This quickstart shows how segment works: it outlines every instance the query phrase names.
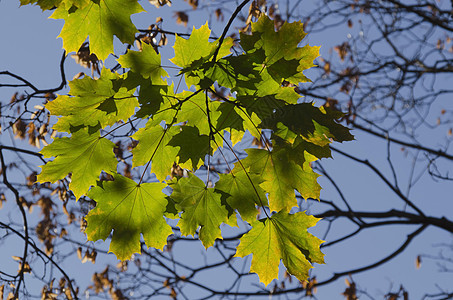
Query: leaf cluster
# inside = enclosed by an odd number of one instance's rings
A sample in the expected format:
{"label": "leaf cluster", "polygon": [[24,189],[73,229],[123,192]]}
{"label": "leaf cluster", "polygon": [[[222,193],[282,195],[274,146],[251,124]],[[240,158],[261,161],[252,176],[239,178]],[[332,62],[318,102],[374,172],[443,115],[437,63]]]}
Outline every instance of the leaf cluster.
{"label": "leaf cluster", "polygon": [[[111,238],[110,249],[121,260],[129,259],[135,253],[140,253],[141,235],[147,246],[163,249],[173,231],[166,221],[169,217],[177,220],[181,235],[197,236],[207,249],[222,237],[221,224],[236,226],[238,217],[249,223],[252,229],[243,235],[236,256],[243,257],[253,253],[251,271],[256,272],[266,285],[277,276],[281,259],[288,271],[302,281],[306,279],[312,263],[324,263],[319,247],[322,241],[307,232],[307,228],[315,226],[317,219],[302,212],[291,213],[299,195],[305,198],[319,198],[320,188],[311,164],[318,159],[330,156],[329,143],[353,140],[347,128],[337,123],[342,113],[302,101],[294,87],[308,80],[302,72],[313,66],[313,61],[318,55],[319,47],[299,46],[305,35],[302,22],[286,23],[276,32],[274,22],[265,15],[252,24],[250,34],[241,33],[239,45],[229,37],[210,42],[211,32],[207,24],[193,30],[188,40],[176,35],[174,46],[175,55],[170,61],[179,69],[177,88],[171,81],[161,57],[152,46],[144,43],[139,51],[130,50],[116,60],[126,72],[121,74],[104,68],[97,79],[86,77],[71,81],[69,95],[60,95],[45,106],[59,120],[52,128],[66,135],[56,139],[41,152],[46,158],[55,157],[43,166],[37,180],[41,182],[56,182],[71,174],[70,188],[77,198],[86,195],[98,204],[86,215],[88,241]],[[51,17],[65,19],[65,24],[61,33],[64,48],[69,52],[76,51],[88,36],[91,50],[101,61],[113,52],[113,34],[125,43],[133,43],[136,30],[128,17],[143,10],[136,0],[21,0],[22,4],[37,3],[43,10],[57,7]],[[137,119],[147,124],[126,136],[138,145],[131,150],[132,166],[142,174],[137,181],[120,174],[115,156],[115,134],[125,124],[132,124]],[[195,173],[205,166],[211,173],[210,160],[215,151],[225,157],[226,152],[233,153],[234,161],[225,160],[226,172],[219,172],[217,183],[210,179],[203,180]],[[240,159],[234,146],[247,132],[262,144],[246,149],[247,157]],[[187,171],[187,176],[171,176],[175,165]],[[154,183],[143,181],[147,172],[155,175]],[[100,174],[110,174],[113,180],[99,181]]]}

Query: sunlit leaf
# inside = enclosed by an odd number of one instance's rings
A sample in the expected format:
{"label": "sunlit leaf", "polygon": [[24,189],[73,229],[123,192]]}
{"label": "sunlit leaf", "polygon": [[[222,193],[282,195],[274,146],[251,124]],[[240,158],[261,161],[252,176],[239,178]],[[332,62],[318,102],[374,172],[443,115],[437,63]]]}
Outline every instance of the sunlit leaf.
{"label": "sunlit leaf", "polygon": [[141,233],[147,246],[156,248],[162,250],[166,244],[168,235],[172,234],[171,228],[166,222],[163,215],[167,205],[167,197],[162,191],[166,185],[162,183],[144,183],[138,184],[134,181],[118,174],[114,174],[114,181],[107,181],[101,182],[88,193],[88,197],[96,201],[97,205],[85,218],[88,224],[85,231],[89,240],[94,241],[101,239],[105,240],[113,230],[112,238],[109,251],[115,253],[118,259],[123,260],[130,259],[133,253],[141,253],[140,238]]}
{"label": "sunlit leaf", "polygon": [[139,104],[137,100],[133,94],[135,90],[130,90],[122,86],[122,79],[117,75],[112,73],[107,69],[103,69],[100,78],[95,80],[89,77],[85,77],[81,79],[74,80],[69,83],[71,96],[59,96],[54,100],[48,103],[45,107],[54,115],[61,116],[53,128],[59,131],[72,132],[84,127],[98,127],[103,128],[108,125],[112,125],[121,120],[125,121],[134,114],[136,108]]}
{"label": "sunlit leaf", "polygon": [[174,189],[170,197],[175,201],[177,209],[183,211],[181,218],[178,224],[183,235],[194,235],[199,227],[199,238],[206,248],[212,246],[216,238],[221,238],[220,224],[228,221],[228,211],[221,203],[221,194],[215,192],[215,188],[207,188],[203,181],[189,172],[189,177],[180,179],[175,183],[170,186]]}
{"label": "sunlit leaf", "polygon": [[41,167],[42,171],[37,177],[37,181],[42,182],[55,182],[66,177],[68,173],[72,173],[69,189],[72,190],[77,199],[87,192],[91,185],[95,185],[100,176],[101,171],[112,172],[116,172],[117,161],[113,153],[114,143],[105,138],[100,137],[99,133],[90,135],[83,130],[79,130],[70,137],[56,138],[52,143],[41,150],[42,155],[47,158],[56,157],[53,161],[48,162]]}
{"label": "sunlit leaf", "polygon": [[113,53],[113,36],[117,36],[122,43],[133,43],[137,30],[130,19],[130,15],[137,13],[142,12],[143,8],[137,2],[137,0],[96,0],[80,8],[72,7],[59,6],[49,18],[60,19],[64,19],[65,23],[59,37],[63,38],[63,48],[68,52],[77,52],[84,41],[89,37],[91,52],[96,54],[100,60],[106,59],[109,54]]}
{"label": "sunlit leaf", "polygon": [[226,201],[230,206],[238,211],[243,219],[250,222],[256,219],[258,212],[257,206],[267,205],[267,201],[264,190],[259,185],[262,181],[261,177],[255,174],[248,174],[244,171],[239,171],[235,173],[220,174],[220,178],[214,187],[221,192],[227,194]]}
{"label": "sunlit leaf", "polygon": [[[269,195],[269,206],[272,211],[288,210],[297,205],[294,190],[296,189],[305,199],[310,198],[319,199],[320,187],[317,180],[318,175],[312,171],[307,161],[301,165],[295,162],[286,148],[282,148],[269,151],[262,149],[247,149],[248,156],[242,161],[242,165],[250,169],[250,172],[260,175],[264,181],[260,185]],[[237,163],[235,168],[239,169],[242,166]],[[303,153],[299,154],[303,157]]]}
{"label": "sunlit leaf", "polygon": [[160,54],[157,54],[153,47],[143,42],[142,47],[142,51],[129,51],[124,55],[122,55],[117,61],[125,68],[130,68],[131,71],[141,74],[145,79],[149,78],[153,82],[157,83],[161,81],[161,77],[165,77],[169,75],[167,73],[163,68],[161,64],[161,58]]}
{"label": "sunlit leaf", "polygon": [[292,214],[284,212],[273,214],[271,218],[252,222],[252,229],[241,238],[240,243],[237,249],[236,256],[243,257],[253,253],[251,268],[250,271],[258,274],[260,281],[267,285],[274,279],[278,278],[278,270],[280,261],[282,260],[289,273],[295,276],[301,281],[308,279],[308,271],[312,266],[313,263],[324,263],[323,254],[320,250],[320,245],[323,241],[315,237],[307,232],[307,228],[314,226],[319,219],[307,215],[303,212]]}
{"label": "sunlit leaf", "polygon": [[141,129],[131,137],[139,142],[137,147],[132,150],[133,156],[132,162],[134,167],[145,165],[152,161],[150,171],[155,174],[158,179],[162,181],[171,173],[171,169],[176,159],[179,149],[169,145],[170,140],[179,132],[179,127],[169,127],[165,129],[161,126],[147,125],[146,127]]}

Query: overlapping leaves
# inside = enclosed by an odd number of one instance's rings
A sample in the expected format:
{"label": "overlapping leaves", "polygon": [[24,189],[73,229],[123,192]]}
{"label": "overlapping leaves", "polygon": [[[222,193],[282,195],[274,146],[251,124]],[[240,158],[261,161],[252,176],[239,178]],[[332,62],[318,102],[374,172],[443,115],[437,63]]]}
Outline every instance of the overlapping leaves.
{"label": "overlapping leaves", "polygon": [[189,177],[179,179],[176,183],[171,185],[173,189],[171,197],[176,203],[176,208],[180,211],[182,211],[181,218],[178,224],[183,235],[194,235],[199,227],[201,227],[198,233],[201,241],[206,248],[212,246],[216,238],[221,238],[221,232],[219,227],[223,222],[227,223],[228,213],[221,201],[221,194],[215,192],[215,188],[208,188],[203,181],[191,173]]}
{"label": "overlapping leaves", "polygon": [[116,174],[113,181],[108,181],[100,182],[98,186],[92,188],[88,194],[88,196],[97,202],[97,206],[86,217],[88,224],[86,231],[89,240],[94,241],[101,239],[105,240],[113,229],[113,233],[109,251],[115,253],[118,258],[122,260],[130,259],[132,253],[141,253],[140,238],[141,233],[147,246],[163,249],[166,244],[167,238],[172,232],[171,228],[165,221],[163,214],[168,203],[166,196],[162,191],[166,185],[162,183],[146,183],[138,184],[134,181],[118,174]]}
{"label": "overlapping leaves", "polygon": [[[232,53],[233,39],[210,41],[211,32],[207,24],[193,30],[188,40],[176,35],[174,59],[169,60],[179,69],[178,78],[189,89],[180,91],[181,84],[168,84],[169,78],[160,57],[152,46],[143,44],[140,51],[129,51],[117,61],[127,73],[120,75],[104,69],[99,79],[85,78],[71,81],[69,96],[62,95],[45,105],[51,113],[60,117],[53,128],[71,135],[57,139],[41,151],[47,157],[56,157],[43,167],[37,180],[54,182],[72,173],[70,186],[77,198],[85,194],[98,204],[86,217],[88,224],[86,231],[89,240],[107,239],[112,232],[110,250],[123,260],[140,251],[140,237],[149,246],[162,249],[171,230],[163,216],[179,218],[180,234],[198,237],[206,248],[222,237],[221,224],[236,225],[236,214],[253,227],[243,235],[236,255],[242,257],[253,254],[251,271],[256,272],[265,285],[278,276],[278,264],[282,260],[288,271],[300,280],[306,279],[312,263],[323,263],[323,255],[318,248],[322,241],[307,232],[307,228],[315,225],[317,219],[302,213],[289,213],[297,204],[297,198],[319,198],[320,187],[311,166],[312,161],[330,156],[329,143],[353,140],[347,128],[336,122],[343,114],[307,103],[303,103],[293,87],[308,80],[302,72],[311,67],[318,54],[318,47],[298,46],[305,35],[300,22],[286,23],[276,32],[272,20],[263,15],[252,27],[250,35],[241,34],[240,46]],[[36,3],[44,9],[51,4],[58,6],[52,17],[66,20],[61,36],[68,51],[74,51],[89,36],[91,49],[103,60],[112,52],[111,40],[114,34],[122,41],[132,43],[135,30],[128,16],[142,10],[135,0],[122,1],[114,0],[87,1],[65,0],[22,0],[21,4]],[[116,142],[122,136],[136,145],[130,151],[132,166],[139,175],[135,181],[116,173],[117,161],[113,155],[114,145],[107,137]],[[262,147],[245,149],[247,156],[241,160],[233,147],[248,131]],[[208,173],[218,172],[218,182],[204,181],[194,173],[203,166]],[[212,166],[212,155],[217,151],[223,156],[225,168],[216,171]],[[97,181],[103,171],[113,175],[113,181]],[[155,178],[154,182],[142,182],[150,172]],[[119,129],[130,124],[131,130],[125,133]],[[92,21],[91,25],[81,24],[81,19]],[[174,172],[178,167],[187,170],[181,173]],[[104,9],[107,5],[113,9],[108,12]],[[112,26],[113,19],[119,24]],[[258,222],[257,217],[266,217]]]}
{"label": "overlapping leaves", "polygon": [[64,132],[73,132],[85,127],[89,127],[97,129],[112,125],[121,120],[126,120],[135,113],[135,109],[139,104],[137,100],[133,95],[135,89],[129,90],[123,86],[122,78],[106,69],[103,69],[100,78],[96,80],[91,79],[90,77],[74,80],[69,83],[71,96],[60,95],[54,100],[45,106],[53,115],[61,116],[53,128],[56,130]]}

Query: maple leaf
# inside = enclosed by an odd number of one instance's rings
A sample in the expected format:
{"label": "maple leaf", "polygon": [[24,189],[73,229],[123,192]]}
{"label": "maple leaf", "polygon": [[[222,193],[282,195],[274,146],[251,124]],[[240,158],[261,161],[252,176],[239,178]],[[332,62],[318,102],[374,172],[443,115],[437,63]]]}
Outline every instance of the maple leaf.
{"label": "maple leaf", "polygon": [[20,0],[21,4],[22,5],[33,4],[37,4],[43,11],[52,9],[52,8],[60,6],[64,6],[68,10],[73,6],[80,8],[82,8],[89,4],[92,0]]}
{"label": "maple leaf", "polygon": [[[237,101],[245,108],[249,115],[256,115],[260,121],[268,118],[273,115],[275,111],[287,105],[285,101],[277,99],[274,95],[267,95],[263,97],[243,96],[238,96]],[[261,122],[257,124],[258,126]]]}
{"label": "maple leaf", "polygon": [[[178,157],[178,164],[183,168],[192,169],[197,170],[204,162],[205,157],[212,154],[212,149],[210,145],[210,141],[209,136],[205,135],[200,135],[198,128],[189,126],[182,126],[181,131],[177,134],[173,136],[168,145],[179,148]],[[198,141],[195,144],[194,141]]]}
{"label": "maple leaf", "polygon": [[50,17],[54,19],[64,19],[65,23],[59,37],[63,38],[63,48],[68,52],[77,52],[80,47],[89,35],[91,53],[95,53],[100,60],[105,60],[110,53],[113,53],[113,35],[117,36],[121,42],[133,44],[135,35],[138,31],[130,19],[130,15],[144,11],[140,4],[135,0],[99,0],[90,2],[89,4],[79,8],[75,7],[68,8],[63,5],[59,6]]}
{"label": "maple leaf", "polygon": [[[213,80],[205,80],[209,78],[205,76],[207,70],[218,62],[211,62],[210,60],[213,56],[219,45],[219,39],[214,42],[209,42],[209,39],[211,32],[207,23],[198,29],[194,27],[190,36],[188,39],[181,38],[180,36],[176,35],[175,44],[174,43],[175,56],[170,60],[176,65],[182,67],[180,74],[186,73],[186,83],[189,88],[192,85],[200,85],[204,88],[206,88],[213,84]],[[233,45],[233,38],[225,38],[217,54],[216,59],[217,60],[230,54],[230,49]]]}
{"label": "maple leaf", "polygon": [[68,173],[72,173],[69,189],[72,190],[77,199],[87,192],[91,185],[96,183],[102,170],[109,172],[116,172],[117,161],[113,153],[114,143],[105,138],[101,138],[99,133],[90,135],[85,130],[80,130],[70,137],[56,138],[52,143],[41,150],[41,154],[46,158],[55,157],[53,161],[48,162],[41,167],[42,171],[37,177],[37,182],[55,182],[66,177]]}
{"label": "maple leaf", "polygon": [[234,172],[236,173],[223,174],[219,174],[220,178],[215,185],[215,189],[228,195],[224,198],[231,207],[239,212],[243,220],[251,222],[251,221],[256,220],[257,213],[259,212],[255,205],[263,206],[261,205],[267,205],[267,199],[264,190],[259,185],[263,180],[257,174],[248,174],[244,171]]}
{"label": "maple leaf", "polygon": [[247,53],[237,56],[230,56],[220,59],[216,62],[202,66],[204,76],[210,78],[212,82],[217,81],[220,85],[231,89],[235,91],[240,91],[243,89],[247,89],[252,91],[256,89],[255,84],[259,82],[260,75],[257,66],[251,63],[251,57]]}
{"label": "maple leaf", "polygon": [[245,37],[245,34],[241,34],[241,40],[245,41],[244,45],[244,49],[256,51],[261,48],[265,51],[266,61],[266,65],[271,65],[283,58],[285,58],[289,60],[296,57],[298,53],[297,50],[299,44],[306,35],[306,34],[303,30],[303,24],[299,21],[291,23],[285,22],[278,32],[274,31],[275,26],[273,21],[267,16],[263,14],[258,20],[257,22],[252,23],[252,38]]}
{"label": "maple leaf", "polygon": [[302,82],[312,82],[303,73],[303,71],[310,68],[316,66],[312,63],[319,55],[320,46],[311,46],[307,45],[297,49],[299,53],[296,59],[288,60],[286,57],[282,58],[270,66],[269,65],[268,72],[276,82],[280,82],[283,80],[290,82],[288,83],[298,84]]}
{"label": "maple leaf", "polygon": [[166,177],[171,174],[171,169],[176,159],[179,149],[168,144],[170,141],[179,131],[179,127],[172,126],[165,129],[159,125],[155,125],[151,120],[147,123],[146,127],[139,130],[131,137],[139,142],[137,147],[132,150],[133,156],[132,162],[134,167],[147,164],[152,159],[151,172],[154,173],[159,180],[165,180]]}
{"label": "maple leaf", "polygon": [[[145,78],[140,74],[130,71],[124,75],[124,80],[123,85],[129,89],[133,89],[139,86],[138,95],[138,100],[141,105],[139,111],[137,111],[136,116],[140,118],[145,118],[151,115],[157,121],[154,123],[158,124],[162,121],[166,120],[167,121],[173,119],[175,109],[171,107],[177,104],[177,97],[173,91],[174,89],[173,84],[169,85],[162,79],[152,82],[149,78]],[[160,116],[156,118],[155,113],[165,116]],[[173,112],[173,116],[169,114]]]}
{"label": "maple leaf", "polygon": [[[242,164],[245,168],[249,168],[250,172],[260,175],[265,181],[259,185],[269,194],[269,206],[271,211],[289,210],[298,204],[295,197],[294,188],[298,191],[304,199],[311,198],[319,199],[320,187],[317,181],[318,175],[311,168],[308,161],[301,160],[296,162],[291,156],[288,149],[284,148],[274,148],[272,152],[262,149],[246,149],[248,156],[242,160]],[[241,169],[241,165],[236,163],[235,169]]]}
{"label": "maple leaf", "polygon": [[[223,145],[223,138],[218,134],[211,135],[212,129],[216,127],[217,120],[220,114],[218,108],[221,102],[215,101],[210,101],[206,93],[199,93],[195,95],[186,91],[178,97],[184,97],[183,102],[177,115],[177,122],[186,124],[198,128],[200,135],[206,135],[216,142],[211,143],[212,151],[216,150],[218,145]],[[209,114],[209,118],[210,122],[208,122],[208,112]],[[212,124],[213,128],[210,128]]]}
{"label": "maple leaf", "polygon": [[207,188],[203,181],[193,174],[189,173],[187,178],[184,177],[171,184],[173,191],[171,197],[175,202],[176,207],[179,211],[183,211],[181,218],[178,224],[183,235],[195,235],[197,228],[201,226],[199,233],[199,238],[205,247],[207,248],[213,245],[216,238],[221,238],[221,231],[219,227],[221,223],[228,222],[228,210],[221,203],[221,194],[215,192],[215,188]]}
{"label": "maple leaf", "polygon": [[[175,56],[171,60],[174,64],[183,68],[191,67],[192,70],[199,67],[211,57],[212,57],[219,43],[219,39],[214,42],[209,42],[211,31],[207,23],[196,29],[194,26],[190,38],[185,39],[177,35],[176,36],[174,48],[175,52]],[[232,38],[225,38],[217,56],[219,59],[230,54],[230,49],[233,43]],[[188,71],[187,68],[183,73]],[[192,65],[195,61],[196,65]]]}
{"label": "maple leaf", "polygon": [[244,124],[244,120],[238,112],[236,112],[237,107],[232,103],[228,102],[224,102],[219,105],[218,110],[220,114],[217,121],[216,128],[219,131],[225,129],[230,133],[230,139],[233,145],[241,140],[245,131]]}
{"label": "maple leaf", "polygon": [[274,129],[279,127],[279,131],[285,130],[293,132],[296,135],[301,135],[306,140],[316,145],[324,146],[330,143],[330,138],[338,142],[349,141],[355,138],[349,133],[349,129],[336,122],[336,120],[343,116],[343,113],[322,107],[316,107],[311,103],[300,103],[298,104],[284,106],[264,120],[263,124],[266,128],[270,128]]}
{"label": "maple leaf", "polygon": [[[151,165],[150,171],[162,182],[172,175],[174,162],[181,168],[196,170],[203,164],[206,155],[212,155],[217,148],[229,142],[223,136],[229,137],[233,144],[241,140],[247,130],[257,139],[262,140],[262,130],[271,131],[271,150],[246,149],[248,156],[237,163],[229,174],[220,174],[214,189],[209,187],[198,177],[191,173],[186,178],[177,170],[175,178],[165,183],[139,183],[117,174],[112,182],[100,182],[87,193],[98,204],[86,217],[88,224],[86,231],[89,240],[106,239],[113,232],[110,250],[123,260],[140,251],[140,234],[148,245],[162,250],[171,231],[164,218],[180,219],[178,225],[183,235],[197,235],[206,248],[212,246],[217,238],[222,238],[220,224],[237,225],[236,212],[253,226],[242,238],[236,256],[253,255],[251,271],[258,273],[265,285],[278,275],[278,266],[281,259],[289,272],[301,280],[306,279],[311,263],[323,263],[323,255],[318,248],[321,241],[307,232],[307,228],[315,225],[317,219],[303,213],[289,214],[290,209],[297,205],[296,192],[305,198],[319,198],[320,188],[310,163],[322,157],[330,157],[329,143],[333,140],[342,142],[353,138],[348,129],[337,123],[342,113],[299,102],[300,96],[293,87],[308,80],[302,71],[313,66],[313,61],[318,55],[319,47],[298,47],[305,34],[300,22],[283,24],[278,31],[274,31],[274,22],[264,15],[252,27],[252,35],[241,34],[240,44],[245,53],[230,55],[234,39],[226,38],[219,49],[219,40],[210,43],[211,31],[207,24],[193,30],[188,40],[176,35],[174,47],[175,55],[171,61],[180,68],[178,76],[184,75],[185,84],[190,90],[181,91],[163,80],[168,75],[162,66],[161,57],[152,46],[144,43],[141,51],[129,51],[118,59],[119,65],[130,70],[121,76],[104,69],[99,79],[86,78],[71,81],[69,96],[60,96],[46,105],[52,114],[61,116],[53,129],[74,133],[72,137],[57,139],[41,152],[47,157],[55,156],[54,160],[43,166],[38,181],[57,181],[72,172],[71,188],[78,197],[87,192],[99,177],[100,171],[115,172],[117,162],[113,154],[113,143],[99,136],[99,129],[134,116],[148,120],[146,125],[130,137],[139,142],[132,152],[132,167],[144,166],[143,172]],[[61,35],[66,51],[76,51],[89,35],[90,49],[103,60],[113,51],[113,34],[123,42],[133,43],[136,29],[130,21],[130,15],[143,10],[136,0],[21,0],[21,4],[34,3],[46,8],[53,3],[57,8],[52,17],[66,19]],[[264,220],[255,220],[260,211],[257,206],[276,213]],[[173,189],[170,197],[161,192],[167,186]]]}
{"label": "maple leaf", "polygon": [[195,61],[207,56],[211,53],[212,46],[209,40],[210,35],[211,31],[207,23],[198,29],[194,27],[190,36],[187,40],[177,35],[176,36],[175,43],[173,47],[175,51],[175,55],[174,58],[170,59],[174,64],[183,68],[188,66]]}
{"label": "maple leaf", "polygon": [[66,7],[68,10],[73,6],[80,8],[82,8],[88,5],[92,0],[62,0],[62,4],[63,2],[66,6]]}
{"label": "maple leaf", "polygon": [[[289,151],[293,154],[290,155],[295,162],[301,165],[306,161],[315,161],[322,158],[328,158],[332,157],[331,152],[329,145],[320,146],[310,142],[308,142],[300,136],[295,136],[294,140],[291,138],[287,138],[282,141],[282,140],[274,136],[274,142],[277,147],[290,147],[293,149]],[[305,158],[309,155],[309,156],[313,158]]]}
{"label": "maple leaf", "polygon": [[234,109],[235,111],[240,117],[243,121],[243,125],[244,129],[248,130],[249,133],[256,138],[259,139],[261,138],[261,130],[259,127],[261,120],[254,112],[250,113],[245,109],[244,108],[235,106]]}
{"label": "maple leaf", "polygon": [[[254,79],[248,83],[252,85],[244,85],[240,88],[236,87],[232,89],[237,91],[236,99],[234,105],[232,102],[222,103],[219,108],[221,114],[218,119],[218,123],[222,125],[217,129],[222,129],[229,124],[233,125],[233,134],[234,142],[238,142],[237,138],[241,137],[242,131],[246,129],[255,137],[260,139],[261,133],[260,129],[262,121],[272,117],[280,108],[289,104],[296,104],[300,96],[290,87],[283,87],[275,82],[265,69],[259,75],[260,81],[254,83]],[[231,114],[232,118],[227,120],[226,116],[230,116]],[[232,113],[233,109],[235,113]]]}
{"label": "maple leaf", "polygon": [[22,5],[35,4],[39,5],[40,7],[43,11],[48,10],[54,7],[59,5],[62,1],[63,0],[20,0],[21,7]]}
{"label": "maple leaf", "polygon": [[121,120],[127,120],[130,116],[134,114],[135,109],[139,104],[137,100],[133,95],[134,90],[129,90],[125,87],[121,87],[122,79],[118,75],[111,72],[107,69],[103,69],[100,78],[96,80],[88,77],[71,81],[69,85],[71,89],[70,93],[73,97],[61,95],[54,100],[46,104],[46,108],[54,115],[58,115],[62,116],[53,127],[55,130],[69,132],[88,126],[95,127],[99,126],[103,128],[108,125],[112,125]]}
{"label": "maple leaf", "polygon": [[284,80],[295,84],[311,81],[302,74],[303,70],[313,67],[313,60],[319,56],[319,47],[314,47],[307,45],[303,47],[297,47],[306,35],[303,29],[303,24],[300,22],[289,23],[285,22],[278,31],[274,30],[274,23],[268,16],[264,15],[259,18],[257,22],[252,23],[252,35],[247,35],[241,32],[241,45],[246,52],[253,55],[257,63],[261,60],[260,63],[266,66],[275,82],[280,84]]}
{"label": "maple leaf", "polygon": [[[216,119],[213,125],[216,131],[227,130],[230,134],[230,138],[233,144],[235,144],[241,140],[246,129],[255,137],[259,139],[261,136],[261,129],[258,127],[262,120],[253,112],[253,108],[246,106],[248,105],[243,103],[239,100],[235,100],[237,101],[223,102],[219,104],[215,101],[215,117]],[[256,108],[259,112],[262,108]],[[250,112],[247,111],[249,108]]]}
{"label": "maple leaf", "polygon": [[153,47],[145,43],[142,43],[142,51],[129,51],[124,55],[122,55],[117,61],[125,68],[130,68],[131,71],[141,74],[145,79],[149,79],[153,82],[162,82],[161,77],[165,77],[169,75],[167,73],[162,67],[161,62],[161,58],[160,54],[157,54]]}
{"label": "maple leaf", "polygon": [[274,279],[278,277],[278,272],[280,260],[282,260],[289,273],[295,276],[301,281],[308,279],[308,271],[312,266],[313,263],[324,263],[323,254],[320,250],[320,245],[323,241],[315,237],[307,232],[307,228],[314,226],[319,219],[301,212],[293,214],[289,214],[285,212],[280,212],[273,215],[268,219],[253,222],[251,230],[242,236],[235,256],[242,257],[253,254],[252,262],[250,271],[258,274],[260,281],[267,285]]}
{"label": "maple leaf", "polygon": [[118,174],[114,174],[114,181],[105,181],[100,183],[89,191],[88,196],[97,202],[96,206],[85,218],[88,224],[85,231],[89,240],[94,241],[101,239],[106,240],[113,229],[112,238],[109,251],[114,253],[118,259],[123,260],[129,259],[135,253],[141,253],[140,238],[141,233],[148,247],[152,247],[163,250],[163,248],[166,244],[168,235],[172,234],[172,229],[166,222],[163,215],[167,205],[167,197],[162,191],[166,186],[166,184],[154,182],[138,184],[134,181]]}

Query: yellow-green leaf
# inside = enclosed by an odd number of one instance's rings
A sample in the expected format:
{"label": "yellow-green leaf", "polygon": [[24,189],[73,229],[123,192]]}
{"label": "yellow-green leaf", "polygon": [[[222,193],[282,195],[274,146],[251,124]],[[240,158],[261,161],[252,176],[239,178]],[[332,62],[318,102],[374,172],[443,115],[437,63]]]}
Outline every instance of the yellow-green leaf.
{"label": "yellow-green leaf", "polygon": [[53,127],[56,130],[66,132],[74,131],[83,127],[97,127],[104,128],[105,126],[112,125],[121,120],[125,121],[135,112],[135,108],[139,105],[138,100],[133,96],[134,91],[121,86],[123,80],[118,75],[111,72],[107,69],[103,69],[99,79],[93,79],[89,77],[74,80],[69,83],[71,96],[60,95],[54,100],[48,103],[45,107],[54,115],[61,116]]}
{"label": "yellow-green leaf", "polygon": [[94,241],[101,239],[105,240],[113,230],[112,238],[109,251],[114,253],[118,259],[123,260],[129,259],[135,253],[141,253],[140,240],[141,233],[147,246],[163,250],[167,240],[168,235],[172,234],[171,228],[166,222],[163,215],[167,205],[167,197],[162,191],[166,185],[162,183],[146,183],[138,184],[134,181],[118,174],[114,174],[114,181],[105,181],[100,183],[89,192],[87,196],[96,201],[97,205],[85,218],[88,224],[85,231],[89,240]]}
{"label": "yellow-green leaf", "polygon": [[53,161],[48,162],[41,167],[42,171],[37,177],[37,182],[55,182],[66,177],[68,173],[72,173],[69,189],[72,190],[77,199],[83,195],[89,190],[90,186],[96,184],[102,170],[110,173],[116,171],[117,161],[113,153],[114,143],[105,138],[100,137],[99,133],[90,135],[85,130],[80,130],[69,137],[57,138],[49,145],[43,148],[41,152],[45,158],[56,157]]}
{"label": "yellow-green leaf", "polygon": [[174,64],[183,68],[188,66],[195,61],[208,56],[211,54],[212,47],[209,39],[211,31],[207,23],[198,29],[194,27],[190,36],[187,40],[177,35],[176,34],[176,38],[174,47],[175,53],[175,57],[171,59]]}
{"label": "yellow-green leaf", "polygon": [[320,245],[323,241],[307,232],[307,228],[314,226],[318,220],[317,218],[307,215],[303,212],[292,214],[285,212],[280,212],[271,216],[271,218],[253,222],[251,230],[242,236],[240,243],[237,249],[236,256],[243,257],[253,253],[250,271],[258,274],[260,281],[267,285],[274,279],[278,278],[279,263],[282,260],[289,273],[295,276],[301,281],[308,279],[308,271],[312,266],[313,263],[324,263],[323,254],[320,250]]}
{"label": "yellow-green leaf", "polygon": [[[296,163],[291,156],[292,153],[286,148],[277,148],[272,151],[268,151],[263,149],[246,149],[248,156],[242,161],[242,165],[252,172],[261,176],[264,181],[260,185],[268,195],[270,211],[278,211],[283,210],[288,211],[293,207],[297,205],[297,201],[295,197],[295,188],[305,199],[310,198],[319,199],[320,187],[317,181],[318,175],[311,168],[308,162]],[[241,166],[238,162],[234,168],[240,170]],[[299,154],[303,157],[303,153]]]}
{"label": "yellow-green leaf", "polygon": [[197,170],[204,162],[206,155],[212,155],[212,150],[210,144],[210,140],[208,136],[199,134],[198,128],[189,126],[182,126],[181,131],[177,134],[173,136],[169,143],[170,146],[176,147],[179,149],[178,156],[178,164],[183,168],[191,170]]}
{"label": "yellow-green leaf", "polygon": [[142,128],[131,137],[139,142],[136,148],[132,149],[133,157],[132,161],[133,163],[133,167],[145,165],[150,161],[152,161],[151,166],[151,172],[155,174],[158,179],[162,181],[169,175],[171,174],[171,169],[178,153],[178,148],[168,145],[173,136],[179,132],[179,127],[170,127],[165,129],[159,125],[154,125],[151,119],[145,128]]}
{"label": "yellow-green leaf", "polygon": [[130,15],[144,11],[141,5],[137,3],[137,0],[96,0],[80,8],[74,7],[68,8],[63,5],[59,6],[50,17],[56,19],[64,19],[65,23],[59,37],[63,38],[63,48],[68,52],[77,52],[80,47],[88,36],[90,43],[90,51],[95,54],[101,60],[105,60],[109,54],[113,53],[113,36],[117,36],[122,43],[133,43],[137,30],[130,19]]}
{"label": "yellow-green leaf", "polygon": [[142,43],[142,51],[129,51],[124,55],[121,56],[118,60],[122,67],[127,68],[134,72],[142,75],[145,79],[149,78],[153,82],[158,83],[162,82],[161,77],[165,77],[169,75],[167,73],[162,67],[161,62],[161,58],[160,54],[157,54],[153,47],[145,43]]}
{"label": "yellow-green leaf", "polygon": [[199,227],[199,238],[206,248],[212,246],[216,238],[221,238],[221,231],[219,227],[221,223],[228,222],[228,210],[221,203],[221,194],[215,192],[214,188],[207,188],[203,181],[193,174],[189,173],[189,178],[180,178],[177,182],[172,184],[173,191],[170,197],[175,201],[177,210],[183,211],[178,225],[183,235],[194,235]]}
{"label": "yellow-green leaf", "polygon": [[239,171],[235,173],[223,174],[219,174],[220,180],[216,183],[215,188],[221,192],[227,194],[225,198],[226,201],[231,207],[239,212],[243,220],[250,222],[257,219],[256,218],[259,212],[256,206],[267,206],[267,199],[264,191],[259,185],[262,181],[261,177],[255,174],[248,174],[244,171]]}

